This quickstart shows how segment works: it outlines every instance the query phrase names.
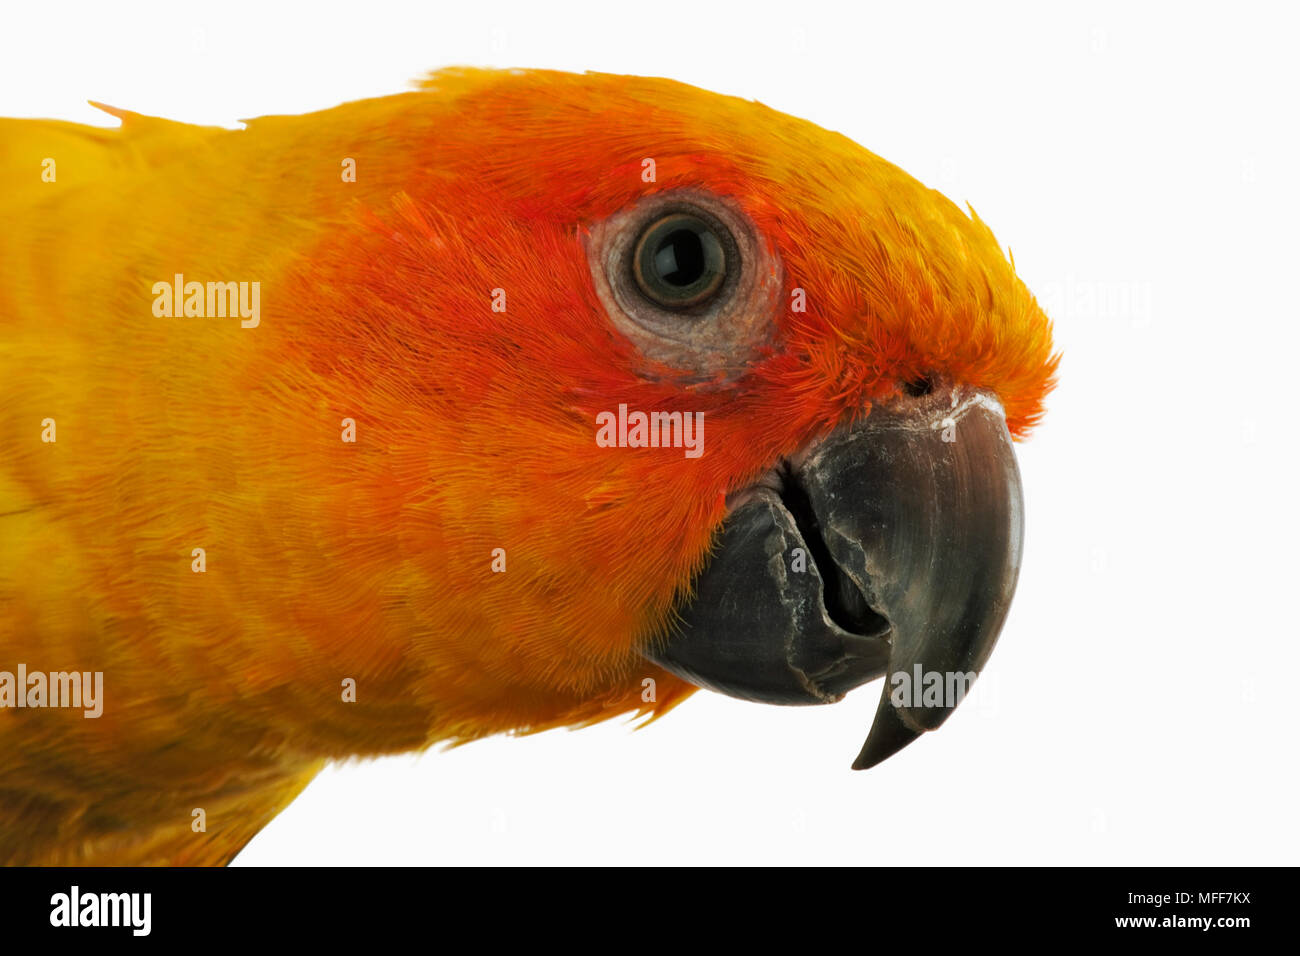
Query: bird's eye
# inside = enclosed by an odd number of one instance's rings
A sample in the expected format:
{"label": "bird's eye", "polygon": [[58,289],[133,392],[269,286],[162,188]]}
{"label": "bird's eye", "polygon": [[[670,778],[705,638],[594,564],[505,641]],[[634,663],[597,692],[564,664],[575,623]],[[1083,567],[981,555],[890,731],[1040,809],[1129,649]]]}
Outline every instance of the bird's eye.
{"label": "bird's eye", "polygon": [[646,226],[639,237],[632,256],[633,275],[639,289],[648,299],[667,309],[683,309],[698,305],[712,297],[722,286],[727,273],[728,259],[724,240],[719,234],[718,227],[692,212],[669,213]]}
{"label": "bird's eye", "polygon": [[590,226],[585,241],[594,286],[613,326],[654,362],[713,379],[739,373],[775,335],[775,320],[782,283],[779,259],[749,218],[734,202],[699,189],[679,189],[651,195]]}

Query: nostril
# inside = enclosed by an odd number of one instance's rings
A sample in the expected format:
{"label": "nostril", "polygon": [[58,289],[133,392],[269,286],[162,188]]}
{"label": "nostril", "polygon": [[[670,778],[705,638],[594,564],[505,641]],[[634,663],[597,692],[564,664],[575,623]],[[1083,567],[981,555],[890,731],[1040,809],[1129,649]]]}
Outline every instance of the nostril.
{"label": "nostril", "polygon": [[932,376],[925,376],[904,383],[903,387],[904,393],[911,397],[916,398],[928,396],[934,391],[934,382]]}

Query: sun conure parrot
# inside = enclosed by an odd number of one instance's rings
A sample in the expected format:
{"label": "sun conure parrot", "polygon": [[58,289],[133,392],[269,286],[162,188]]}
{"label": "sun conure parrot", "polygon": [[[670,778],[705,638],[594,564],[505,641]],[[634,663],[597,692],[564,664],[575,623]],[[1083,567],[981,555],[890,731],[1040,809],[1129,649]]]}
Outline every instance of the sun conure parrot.
{"label": "sun conure parrot", "polygon": [[[1049,322],[982,221],[848,139],[760,105],[656,78],[458,69],[434,73],[414,91],[300,116],[267,116],[233,130],[192,126],[113,109],[120,129],[18,119],[0,123],[0,579],[0,862],[224,864],[331,760],[666,711],[700,687],[768,703],[823,704],[883,674],[977,672],[991,651],[1014,589],[1021,549],[1021,497],[1012,444],[1038,421],[1056,369]],[[956,703],[895,699],[888,680],[857,767],[871,766],[943,721]],[[102,677],[98,717],[54,696],[59,673]]]}

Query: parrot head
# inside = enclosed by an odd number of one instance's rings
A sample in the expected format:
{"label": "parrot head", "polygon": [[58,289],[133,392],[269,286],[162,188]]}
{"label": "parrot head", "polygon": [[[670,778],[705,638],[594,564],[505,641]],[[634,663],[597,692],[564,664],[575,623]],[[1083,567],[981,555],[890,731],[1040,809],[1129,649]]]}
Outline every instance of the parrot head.
{"label": "parrot head", "polygon": [[[444,738],[592,721],[632,709],[660,711],[700,687],[768,704],[825,704],[882,675],[976,674],[990,654],[1012,598],[1022,551],[1022,502],[1013,444],[1037,423],[1056,370],[1049,322],[981,220],[846,138],[759,105],[664,80],[530,71],[451,70],[424,81],[442,120],[401,139],[401,171],[380,169],[392,202],[333,235],[310,254],[288,349],[327,398],[341,381],[375,422],[394,422],[388,454],[338,477],[348,499],[338,519],[387,529],[389,589],[402,589],[407,637],[423,652]],[[947,718],[957,701],[898,700],[888,679],[857,768],[875,764]],[[652,708],[639,705],[647,676],[661,688]]]}

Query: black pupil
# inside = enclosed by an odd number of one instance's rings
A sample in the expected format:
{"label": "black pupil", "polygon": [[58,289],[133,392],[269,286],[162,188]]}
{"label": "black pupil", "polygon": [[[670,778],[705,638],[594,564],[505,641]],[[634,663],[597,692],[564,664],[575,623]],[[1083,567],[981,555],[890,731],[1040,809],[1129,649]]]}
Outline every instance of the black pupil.
{"label": "black pupil", "polygon": [[699,280],[706,268],[705,250],[699,234],[692,229],[682,228],[673,231],[662,239],[655,250],[654,259],[660,278],[673,286],[686,287]]}

